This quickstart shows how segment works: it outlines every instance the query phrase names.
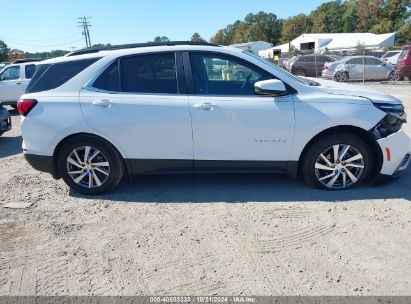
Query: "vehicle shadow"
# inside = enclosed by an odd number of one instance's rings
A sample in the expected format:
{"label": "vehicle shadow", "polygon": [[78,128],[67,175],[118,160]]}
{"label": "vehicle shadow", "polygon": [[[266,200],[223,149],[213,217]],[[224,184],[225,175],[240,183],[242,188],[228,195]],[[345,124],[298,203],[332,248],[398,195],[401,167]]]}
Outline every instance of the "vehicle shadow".
{"label": "vehicle shadow", "polygon": [[6,136],[2,136],[1,138],[0,136],[0,158],[2,158],[19,154],[22,152],[22,136],[10,137]]}
{"label": "vehicle shadow", "polygon": [[378,186],[372,185],[366,185],[346,191],[327,191],[308,188],[302,181],[294,180],[287,176],[281,175],[257,174],[196,175],[150,176],[140,176],[124,180],[115,191],[99,196],[83,196],[71,190],[70,195],[76,197],[80,197],[84,199],[147,203],[208,203],[215,202],[236,203],[259,202],[288,202],[305,201],[338,202],[372,199],[405,199],[411,201],[411,170],[407,170],[401,178]]}

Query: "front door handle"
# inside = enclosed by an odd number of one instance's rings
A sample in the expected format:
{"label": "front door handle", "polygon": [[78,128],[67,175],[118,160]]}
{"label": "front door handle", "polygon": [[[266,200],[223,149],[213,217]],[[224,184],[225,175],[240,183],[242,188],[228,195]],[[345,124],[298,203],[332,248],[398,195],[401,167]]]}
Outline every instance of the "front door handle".
{"label": "front door handle", "polygon": [[204,103],[196,104],[195,103],[194,108],[210,111],[213,110],[216,106],[214,104],[207,102]]}
{"label": "front door handle", "polygon": [[102,99],[102,100],[93,101],[92,104],[96,106],[107,107],[111,107],[113,104],[110,100],[106,99]]}
{"label": "front door handle", "polygon": [[19,82],[17,83],[15,84],[17,85],[21,85],[21,83]]}

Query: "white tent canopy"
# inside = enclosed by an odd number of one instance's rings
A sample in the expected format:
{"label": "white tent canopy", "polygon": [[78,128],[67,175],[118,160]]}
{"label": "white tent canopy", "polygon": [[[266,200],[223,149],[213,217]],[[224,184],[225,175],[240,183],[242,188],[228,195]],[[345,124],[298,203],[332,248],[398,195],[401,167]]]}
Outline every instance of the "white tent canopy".
{"label": "white tent canopy", "polygon": [[242,43],[230,45],[230,46],[242,49],[246,51],[249,51],[257,55],[258,53],[259,55],[259,51],[267,49],[272,47],[273,45],[270,43],[263,41],[254,41],[252,42]]}
{"label": "white tent canopy", "polygon": [[[377,34],[369,33],[311,33],[309,34],[303,34],[291,41],[290,44],[295,48],[299,50],[312,50],[318,52],[323,52],[327,50],[332,51],[353,50],[359,45],[360,45],[368,49],[372,49],[394,46],[396,33]],[[259,55],[266,58],[272,58],[272,50],[276,50],[278,49],[285,53],[289,52],[289,42],[266,50],[260,51]]]}

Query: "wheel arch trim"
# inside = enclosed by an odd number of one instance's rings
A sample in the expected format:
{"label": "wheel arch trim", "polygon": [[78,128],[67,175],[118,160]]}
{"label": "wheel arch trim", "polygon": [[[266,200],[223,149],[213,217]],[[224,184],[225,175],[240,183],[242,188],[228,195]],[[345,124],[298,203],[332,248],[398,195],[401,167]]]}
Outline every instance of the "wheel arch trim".
{"label": "wheel arch trim", "polygon": [[380,146],[373,136],[371,132],[356,126],[348,125],[342,125],[340,126],[336,126],[325,129],[314,136],[307,142],[300,154],[297,162],[289,162],[290,166],[287,166],[287,170],[290,175],[295,178],[300,175],[301,171],[302,162],[307,152],[312,145],[320,138],[325,135],[330,134],[341,132],[348,132],[360,137],[362,139],[368,144],[375,158],[375,165],[372,173],[370,177],[375,177],[381,170],[383,163],[384,158]]}
{"label": "wheel arch trim", "polygon": [[69,140],[75,137],[80,136],[90,136],[102,140],[113,147],[121,157],[123,159],[126,170],[126,172],[131,172],[127,161],[125,161],[126,157],[119,148],[118,146],[102,136],[91,133],[85,132],[77,132],[79,133],[74,133],[67,136],[61,139],[54,149],[53,154],[53,172],[51,172],[52,176],[56,179],[60,179],[61,177],[58,171],[57,166],[57,156],[59,152],[65,143]]}

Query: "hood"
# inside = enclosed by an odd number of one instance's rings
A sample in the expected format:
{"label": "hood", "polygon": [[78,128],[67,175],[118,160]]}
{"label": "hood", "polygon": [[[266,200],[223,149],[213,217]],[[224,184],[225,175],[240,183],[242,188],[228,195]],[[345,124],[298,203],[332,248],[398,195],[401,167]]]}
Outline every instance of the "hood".
{"label": "hood", "polygon": [[362,85],[342,83],[336,82],[331,80],[327,80],[315,78],[307,78],[313,81],[319,83],[320,85],[316,87],[320,90],[325,93],[338,95],[342,95],[360,97],[366,98],[370,100],[374,103],[402,104],[402,101],[392,96],[382,92]]}

